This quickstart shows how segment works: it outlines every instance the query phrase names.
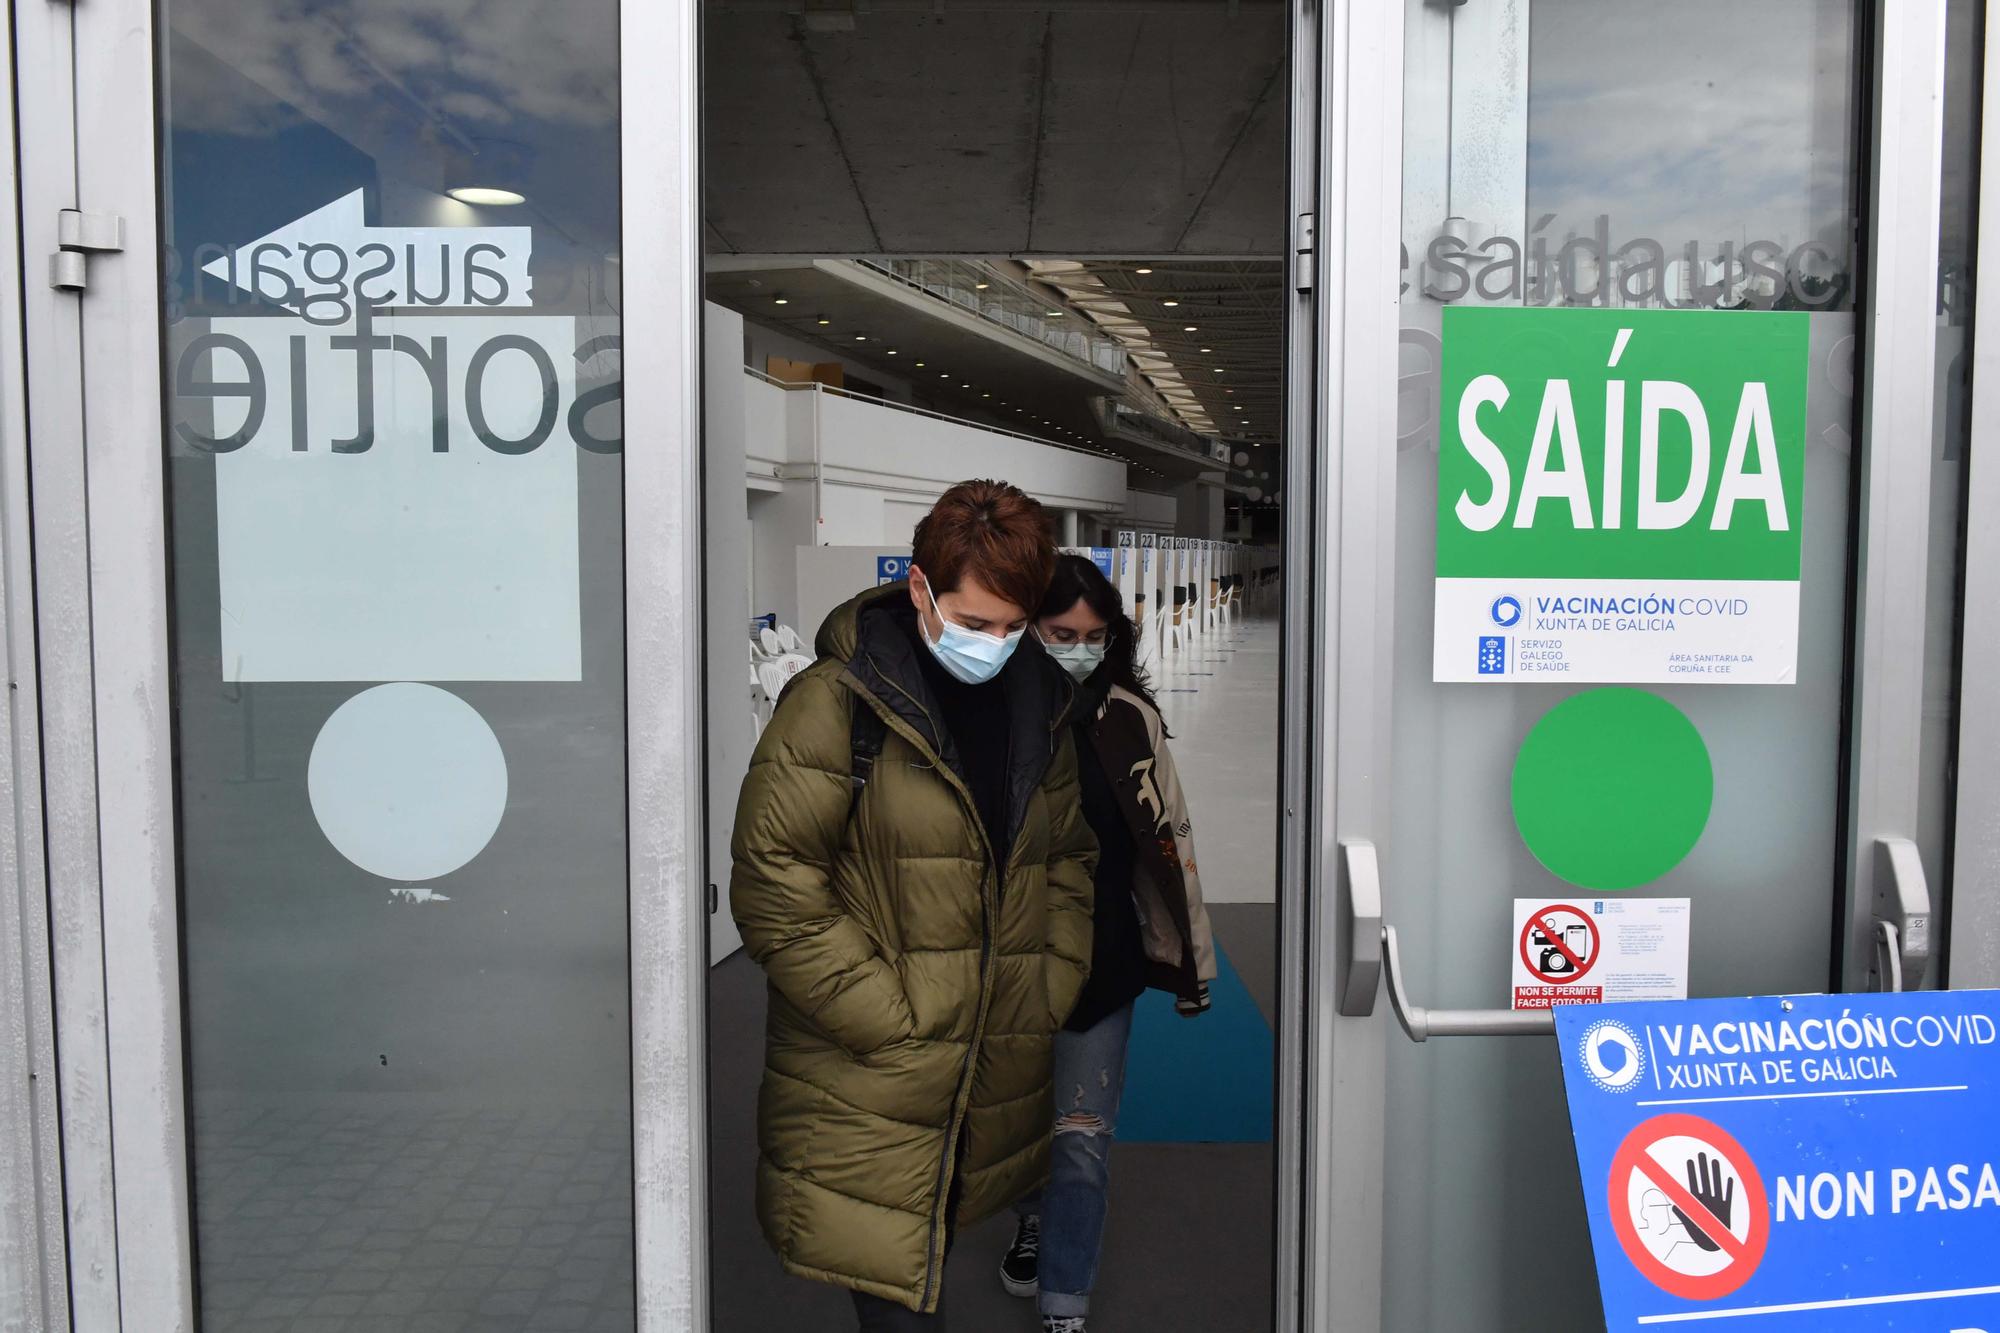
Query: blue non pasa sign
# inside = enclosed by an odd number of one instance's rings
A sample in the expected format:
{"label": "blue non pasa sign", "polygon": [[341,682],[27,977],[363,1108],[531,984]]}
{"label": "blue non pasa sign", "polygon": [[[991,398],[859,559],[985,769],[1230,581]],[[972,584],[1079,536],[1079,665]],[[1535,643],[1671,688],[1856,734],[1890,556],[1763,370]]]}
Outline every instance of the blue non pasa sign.
{"label": "blue non pasa sign", "polygon": [[1607,1327],[1613,1333],[1667,1326],[1780,1333],[1910,1330],[1914,1333],[2000,1333],[2000,991],[1588,1004],[1555,1011],[1561,1058]]}

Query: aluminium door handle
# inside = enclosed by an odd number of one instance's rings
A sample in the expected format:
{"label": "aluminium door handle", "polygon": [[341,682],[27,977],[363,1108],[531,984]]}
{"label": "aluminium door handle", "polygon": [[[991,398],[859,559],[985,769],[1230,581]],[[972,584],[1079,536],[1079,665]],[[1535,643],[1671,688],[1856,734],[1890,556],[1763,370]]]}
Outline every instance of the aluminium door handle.
{"label": "aluminium door handle", "polygon": [[1340,842],[1337,890],[1345,938],[1337,1008],[1342,1015],[1357,1017],[1373,1014],[1378,987],[1385,974],[1394,1013],[1411,1041],[1422,1042],[1433,1036],[1472,1035],[1534,1035],[1554,1032],[1553,1011],[1431,1009],[1411,1002],[1405,989],[1396,930],[1384,920],[1378,856],[1371,841],[1357,839]]}
{"label": "aluminium door handle", "polygon": [[1339,846],[1336,891],[1344,910],[1338,916],[1346,934],[1343,950],[1344,973],[1339,979],[1338,1011],[1345,1016],[1366,1016],[1373,1013],[1380,982],[1385,932],[1383,923],[1379,867],[1374,845],[1366,840],[1343,840]]}
{"label": "aluminium door handle", "polygon": [[1895,992],[1922,988],[1932,953],[1931,900],[1919,850],[1911,838],[1885,837],[1875,840],[1873,941],[1875,945],[1873,969],[1876,990]]}
{"label": "aluminium door handle", "polygon": [[1381,930],[1385,968],[1392,1006],[1406,1034],[1415,1042],[1424,1042],[1431,1036],[1500,1036],[1552,1034],[1555,1030],[1553,1009],[1533,1010],[1489,1009],[1433,1009],[1412,1004],[1405,992],[1395,927],[1385,924]]}

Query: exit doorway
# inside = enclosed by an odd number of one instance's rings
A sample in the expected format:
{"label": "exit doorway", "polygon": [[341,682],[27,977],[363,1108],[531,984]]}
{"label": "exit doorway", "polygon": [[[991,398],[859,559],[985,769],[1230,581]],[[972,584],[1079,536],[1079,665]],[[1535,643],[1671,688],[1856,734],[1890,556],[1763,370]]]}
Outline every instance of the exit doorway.
{"label": "exit doorway", "polygon": [[[1091,1328],[1275,1327],[1279,704],[1282,681],[1286,146],[1289,31],[1279,6],[996,7],[803,14],[718,0],[705,8],[705,255],[712,638],[727,646],[714,671],[740,697],[743,621],[791,651],[751,653],[769,671],[807,659],[820,619],[859,588],[901,574],[914,522],[952,482],[989,475],[1020,484],[1044,502],[1060,546],[1096,558],[1125,595],[1186,791],[1219,965],[1210,1013],[1185,1021],[1161,992],[1139,1001],[1110,1163],[1112,1187]],[[712,1309],[715,1328],[841,1327],[853,1318],[841,1291],[780,1275],[752,1212],[765,980],[737,945],[723,909],[710,933],[709,1090]],[[997,1269],[1016,1225],[1005,1213],[956,1236],[942,1303],[952,1321],[990,1328],[1034,1325],[1034,1304],[1003,1292]],[[710,727],[710,857],[721,889],[736,788],[773,691],[757,686],[748,728],[719,710]],[[744,584],[728,551],[739,541],[755,554]]]}

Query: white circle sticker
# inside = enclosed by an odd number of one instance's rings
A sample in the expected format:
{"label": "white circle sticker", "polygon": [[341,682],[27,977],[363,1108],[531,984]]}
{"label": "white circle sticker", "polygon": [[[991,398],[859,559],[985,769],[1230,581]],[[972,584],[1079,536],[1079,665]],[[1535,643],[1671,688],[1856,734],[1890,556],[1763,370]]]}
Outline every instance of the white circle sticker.
{"label": "white circle sticker", "polygon": [[314,741],[306,782],[311,809],[328,841],[353,864],[382,878],[404,882],[429,881],[463,867],[487,845],[506,811],[508,783],[506,760],[493,730],[479,713],[457,695],[428,684],[390,683],[364,690],[335,709]]}

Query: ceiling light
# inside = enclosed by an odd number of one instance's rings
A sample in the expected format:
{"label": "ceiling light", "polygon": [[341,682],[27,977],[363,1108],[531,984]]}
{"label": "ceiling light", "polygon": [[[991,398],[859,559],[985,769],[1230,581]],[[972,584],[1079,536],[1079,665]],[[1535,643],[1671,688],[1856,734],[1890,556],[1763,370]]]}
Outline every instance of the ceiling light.
{"label": "ceiling light", "polygon": [[975,290],[985,290],[989,288],[990,284],[982,281],[974,284]]}
{"label": "ceiling light", "polygon": [[1188,333],[1192,333],[1198,331],[1198,326],[1184,326],[1183,331]]}
{"label": "ceiling light", "polygon": [[518,205],[525,202],[525,196],[517,192],[500,188],[476,186],[462,186],[445,191],[452,198],[467,205],[496,207]]}
{"label": "ceiling light", "polygon": [[1065,313],[1060,310],[1052,309],[1045,312],[1048,317],[1061,317]]}
{"label": "ceiling light", "polygon": [[857,334],[854,338],[855,341],[860,342],[864,342],[868,340],[866,334]]}
{"label": "ceiling light", "polygon": [[1149,267],[1140,267],[1134,270],[1138,275],[1147,275],[1152,273],[1153,269]]}
{"label": "ceiling light", "polygon": [[982,399],[990,399],[992,395],[990,393],[982,393]]}
{"label": "ceiling light", "polygon": [[789,304],[789,298],[780,295],[773,298],[773,304],[782,306]]}
{"label": "ceiling light", "polygon": [[894,356],[898,354],[897,349],[890,348],[892,349],[887,349],[885,354],[889,356]]}
{"label": "ceiling light", "polygon": [[1178,300],[1168,299],[1162,302],[1163,306],[1167,308],[1172,308],[1176,307],[1180,304]]}
{"label": "ceiling light", "polygon": [[924,368],[926,362],[920,361],[914,362],[915,368]]}
{"label": "ceiling light", "polygon": [[1206,346],[1199,349],[1203,353],[1211,353],[1213,348]]}
{"label": "ceiling light", "polygon": [[830,325],[831,321],[829,318],[823,316],[819,316],[816,321],[819,326],[826,326]]}
{"label": "ceiling light", "polygon": [[947,372],[940,372],[940,378],[944,378],[949,379],[949,376]]}

